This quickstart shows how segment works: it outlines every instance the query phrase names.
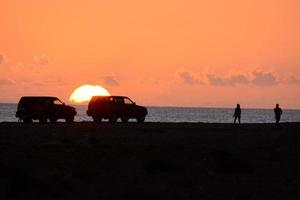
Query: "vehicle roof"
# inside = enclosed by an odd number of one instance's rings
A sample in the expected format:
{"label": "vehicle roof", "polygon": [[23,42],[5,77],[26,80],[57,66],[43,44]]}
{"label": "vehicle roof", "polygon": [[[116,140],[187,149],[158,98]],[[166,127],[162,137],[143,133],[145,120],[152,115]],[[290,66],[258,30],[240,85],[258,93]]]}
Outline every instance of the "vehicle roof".
{"label": "vehicle roof", "polygon": [[57,97],[49,96],[25,96],[21,97],[21,99],[59,99]]}
{"label": "vehicle roof", "polygon": [[91,98],[100,98],[111,97],[124,98],[130,98],[126,96],[114,96],[110,95],[112,96],[94,96]]}

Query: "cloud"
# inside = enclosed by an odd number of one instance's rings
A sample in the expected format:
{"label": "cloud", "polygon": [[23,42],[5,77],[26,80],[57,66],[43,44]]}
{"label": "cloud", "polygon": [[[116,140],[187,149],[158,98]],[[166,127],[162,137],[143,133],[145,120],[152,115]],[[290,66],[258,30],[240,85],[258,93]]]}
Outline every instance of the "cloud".
{"label": "cloud", "polygon": [[35,56],[34,59],[34,64],[37,65],[48,65],[50,62],[50,60],[48,56],[46,55],[43,55],[39,56]]}
{"label": "cloud", "polygon": [[242,75],[234,75],[229,77],[223,78],[217,76],[212,74],[208,74],[207,76],[208,80],[211,85],[224,86],[233,86],[237,84],[248,84],[249,82],[249,81],[246,76]]}
{"label": "cloud", "polygon": [[[223,77],[225,78],[212,74],[208,74],[207,76],[208,80],[211,85],[224,86],[233,86],[238,84],[243,85],[249,84],[259,86],[271,86],[279,84],[280,82],[272,73],[268,72],[259,71],[255,71],[251,73],[254,75],[252,79],[243,74],[235,75],[228,77]],[[298,80],[294,78],[295,79],[290,79],[291,82],[295,82]]]}
{"label": "cloud", "polygon": [[110,86],[119,86],[120,84],[118,80],[113,76],[105,76],[101,79],[103,79],[104,83]]}
{"label": "cloud", "polygon": [[0,66],[3,66],[5,68],[9,68],[10,66],[10,64],[8,60],[6,55],[4,54],[0,54]]}
{"label": "cloud", "polygon": [[0,54],[0,66],[4,61],[4,56]]}
{"label": "cloud", "polygon": [[48,85],[43,82],[33,82],[32,84],[35,86],[41,87],[44,86]]}
{"label": "cloud", "polygon": [[198,78],[191,72],[183,68],[179,70],[178,69],[177,74],[179,77],[184,83],[192,85],[197,84],[203,84],[203,81]]}
{"label": "cloud", "polygon": [[288,80],[287,81],[288,84],[299,84],[300,82],[300,80],[294,76],[290,76]]}
{"label": "cloud", "polygon": [[255,85],[262,86],[268,86],[277,85],[279,82],[273,74],[268,72],[255,71],[254,73],[253,71],[254,78],[251,82]]}
{"label": "cloud", "polygon": [[0,86],[4,86],[13,85],[17,83],[13,80],[9,79],[0,79]]}

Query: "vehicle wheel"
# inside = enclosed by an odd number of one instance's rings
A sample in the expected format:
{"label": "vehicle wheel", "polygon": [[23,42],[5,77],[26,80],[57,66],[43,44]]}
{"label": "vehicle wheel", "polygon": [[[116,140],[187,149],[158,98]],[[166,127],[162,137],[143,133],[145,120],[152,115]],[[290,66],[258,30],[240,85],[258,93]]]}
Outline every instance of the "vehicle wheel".
{"label": "vehicle wheel", "polygon": [[24,123],[32,123],[32,119],[30,118],[24,118],[22,119]]}
{"label": "vehicle wheel", "polygon": [[41,117],[40,119],[39,117],[39,122],[42,123],[47,123],[47,118],[45,117]]}
{"label": "vehicle wheel", "polygon": [[116,115],[112,115],[109,119],[109,122],[113,123],[117,122],[117,118],[118,119]]}
{"label": "vehicle wheel", "polygon": [[129,119],[125,117],[122,117],[121,120],[123,122],[128,122]]}
{"label": "vehicle wheel", "polygon": [[66,122],[73,122],[74,120],[74,116],[70,117],[65,118]]}
{"label": "vehicle wheel", "polygon": [[55,118],[51,118],[49,119],[51,123],[53,123],[57,122],[57,119]]}
{"label": "vehicle wheel", "polygon": [[137,122],[139,122],[140,123],[145,121],[145,116],[141,116],[143,117],[138,117],[136,118]]}
{"label": "vehicle wheel", "polygon": [[94,122],[102,122],[102,117],[100,116],[94,116],[92,117]]}

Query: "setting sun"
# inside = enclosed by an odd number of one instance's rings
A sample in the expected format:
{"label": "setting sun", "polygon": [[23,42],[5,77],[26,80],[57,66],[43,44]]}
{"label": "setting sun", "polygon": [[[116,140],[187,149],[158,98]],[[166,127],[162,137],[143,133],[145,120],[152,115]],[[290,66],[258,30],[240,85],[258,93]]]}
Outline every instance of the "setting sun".
{"label": "setting sun", "polygon": [[97,85],[83,85],[74,90],[69,99],[72,102],[77,103],[81,103],[86,102],[90,100],[92,96],[109,96],[110,94],[106,89],[101,86]]}

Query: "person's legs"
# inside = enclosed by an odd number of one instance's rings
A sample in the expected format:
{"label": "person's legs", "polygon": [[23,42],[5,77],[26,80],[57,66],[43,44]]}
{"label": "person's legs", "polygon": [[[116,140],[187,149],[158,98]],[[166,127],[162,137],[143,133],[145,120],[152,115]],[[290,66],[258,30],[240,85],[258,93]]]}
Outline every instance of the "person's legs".
{"label": "person's legs", "polygon": [[239,125],[241,122],[241,117],[239,115],[238,119]]}
{"label": "person's legs", "polygon": [[275,118],[276,120],[277,125],[278,124],[280,120],[280,116],[276,116]]}
{"label": "person's legs", "polygon": [[235,115],[234,120],[234,125],[236,122],[237,117]]}

